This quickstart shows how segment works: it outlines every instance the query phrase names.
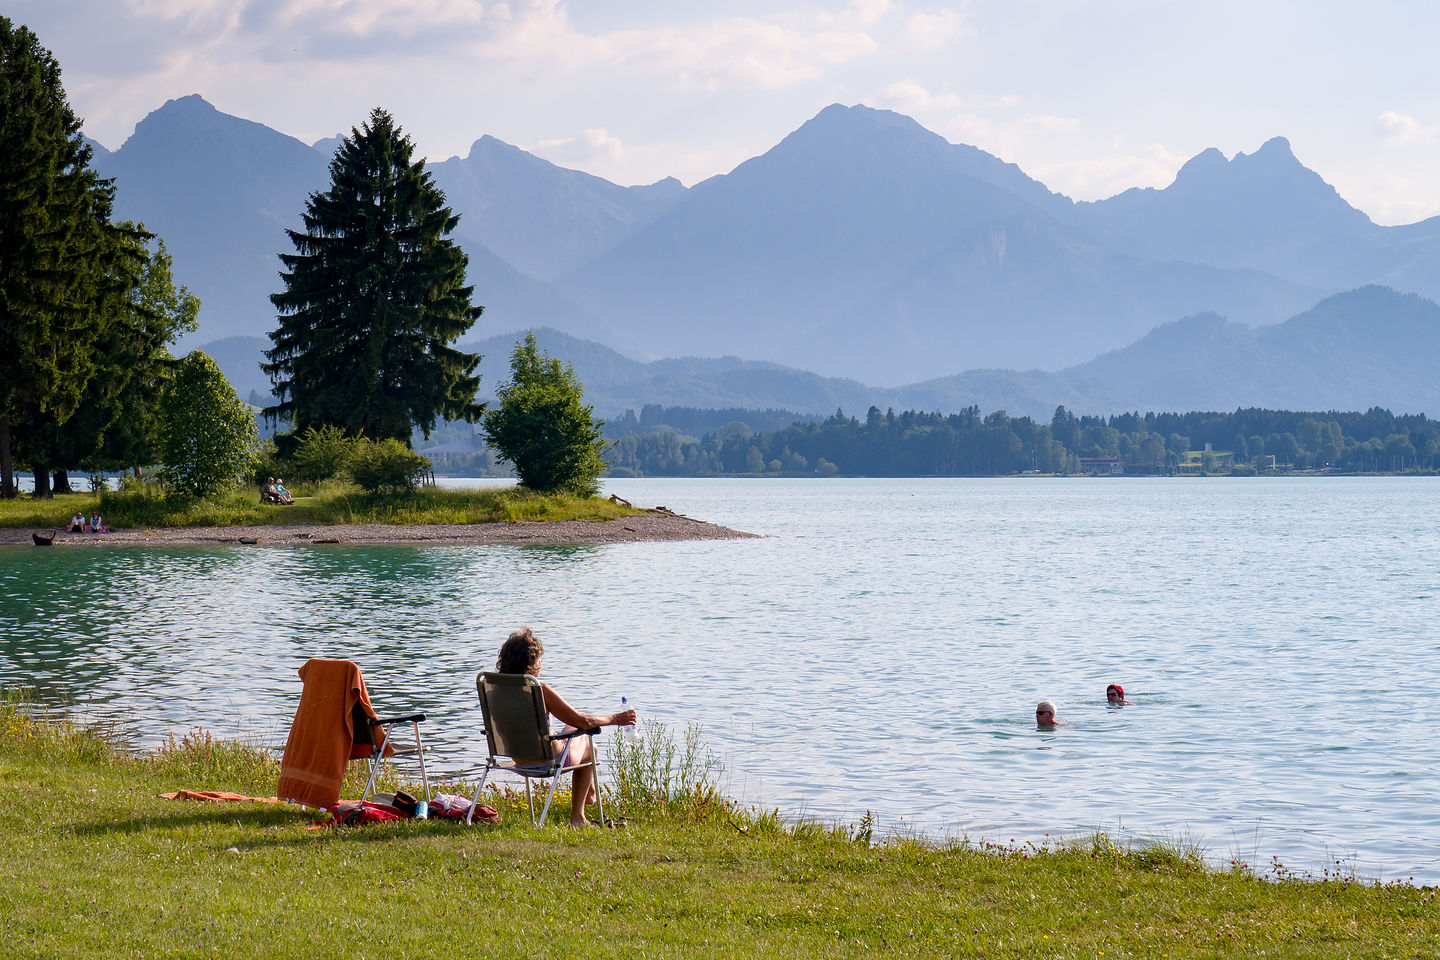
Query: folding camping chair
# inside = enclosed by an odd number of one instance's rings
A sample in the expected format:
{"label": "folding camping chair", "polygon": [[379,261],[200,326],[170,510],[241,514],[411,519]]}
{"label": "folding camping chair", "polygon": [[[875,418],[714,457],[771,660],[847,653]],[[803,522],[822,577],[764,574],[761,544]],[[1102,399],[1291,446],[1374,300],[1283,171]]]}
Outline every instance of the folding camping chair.
{"label": "folding camping chair", "polygon": [[[602,827],[605,823],[598,759],[593,738],[600,732],[599,728],[551,734],[540,681],[530,675],[481,672],[476,679],[489,755],[472,800],[468,824],[491,770],[502,770],[524,777],[528,807],[533,824],[543,824],[562,775],[588,766],[594,769],[594,786],[599,803],[598,818]],[[568,763],[569,749],[563,749],[557,757],[554,746],[580,736],[590,737],[590,760],[572,765]],[[530,780],[550,778],[550,785],[538,821],[535,816]]]}
{"label": "folding camping chair", "polygon": [[369,799],[383,759],[400,753],[409,754],[408,746],[399,751],[391,741],[392,729],[399,724],[410,723],[427,802],[432,798],[418,723],[426,719],[422,712],[382,718],[373,710],[360,669],[353,661],[311,658],[298,670],[304,686],[285,749],[276,796],[315,807],[333,809],[337,803],[348,760],[368,759],[371,771],[361,801]]}

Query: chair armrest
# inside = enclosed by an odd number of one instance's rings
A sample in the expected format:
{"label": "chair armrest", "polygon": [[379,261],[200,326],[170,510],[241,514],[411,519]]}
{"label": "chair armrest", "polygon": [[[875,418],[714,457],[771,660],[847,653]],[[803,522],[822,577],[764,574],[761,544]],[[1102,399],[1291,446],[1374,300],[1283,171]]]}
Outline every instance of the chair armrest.
{"label": "chair armrest", "polygon": [[580,735],[593,736],[600,735],[602,728],[597,726],[586,730],[574,730],[559,734],[555,734],[551,736],[551,740],[566,740]]}
{"label": "chair armrest", "polygon": [[410,722],[420,722],[426,720],[426,715],[422,713],[408,715],[388,718],[376,718],[368,720],[371,726],[377,726],[387,724]]}

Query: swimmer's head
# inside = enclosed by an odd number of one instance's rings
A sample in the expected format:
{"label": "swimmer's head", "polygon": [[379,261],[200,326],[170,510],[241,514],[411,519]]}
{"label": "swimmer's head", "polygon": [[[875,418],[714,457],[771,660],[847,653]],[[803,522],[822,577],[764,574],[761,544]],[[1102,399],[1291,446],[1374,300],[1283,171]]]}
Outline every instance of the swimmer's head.
{"label": "swimmer's head", "polygon": [[1042,700],[1037,704],[1035,712],[1036,720],[1037,725],[1046,726],[1054,725],[1056,717],[1056,707],[1052,700]]}
{"label": "swimmer's head", "polygon": [[1122,702],[1125,698],[1124,687],[1113,683],[1107,686],[1106,695],[1108,702]]}

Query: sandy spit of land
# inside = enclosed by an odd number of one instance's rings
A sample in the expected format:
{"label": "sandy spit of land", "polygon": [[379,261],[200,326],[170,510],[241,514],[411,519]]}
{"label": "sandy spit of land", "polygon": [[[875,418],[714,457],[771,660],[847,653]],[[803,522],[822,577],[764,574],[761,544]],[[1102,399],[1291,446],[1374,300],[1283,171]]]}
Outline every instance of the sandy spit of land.
{"label": "sandy spit of land", "polygon": [[85,547],[161,545],[168,546],[204,546],[222,544],[299,547],[329,544],[370,545],[474,545],[479,544],[554,545],[734,539],[758,536],[665,511],[650,510],[641,514],[609,521],[584,521],[411,525],[372,524],[202,527],[138,529],[121,529],[101,534],[70,534],[47,529],[13,528],[0,529],[0,544],[31,544],[33,532],[46,537],[55,534],[53,544],[60,547]]}

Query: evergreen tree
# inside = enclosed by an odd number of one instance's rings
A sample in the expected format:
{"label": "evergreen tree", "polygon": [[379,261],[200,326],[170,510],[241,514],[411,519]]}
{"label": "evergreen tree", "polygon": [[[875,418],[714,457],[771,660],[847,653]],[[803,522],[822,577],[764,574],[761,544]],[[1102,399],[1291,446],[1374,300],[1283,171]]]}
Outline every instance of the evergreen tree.
{"label": "evergreen tree", "polygon": [[366,123],[342,142],[330,164],[331,187],[310,196],[303,218],[305,232],[287,231],[297,252],[282,255],[284,292],[271,296],[280,316],[263,369],[271,377],[279,403],[263,411],[270,420],[288,420],[293,437],[310,428],[334,424],[352,435],[408,441],[417,426],[428,436],[438,417],[475,422],[484,412],[476,402],[478,356],[455,350],[449,345],[472,326],[483,308],[471,305],[472,287],[464,285],[468,258],[450,237],[458,221],[421,161],[412,162],[413,144],[387,113],[377,108]]}
{"label": "evergreen tree", "polygon": [[98,331],[93,309],[104,268],[99,262],[110,245],[109,214],[113,187],[88,168],[92,151],[80,135],[80,123],[65,100],[58,63],[28,29],[0,16],[0,496],[14,497],[15,442],[21,438],[33,449],[28,461],[36,468],[37,495],[48,493],[48,468],[54,437],[32,431],[26,439],[14,436],[16,427],[37,425],[40,417],[59,425],[74,413],[92,370],[91,346]]}
{"label": "evergreen tree", "polygon": [[491,445],[503,459],[513,463],[522,486],[542,492],[567,491],[589,496],[598,491],[598,480],[606,465],[601,457],[607,445],[600,430],[604,423],[593,418],[593,407],[583,404],[583,387],[571,366],[539,351],[533,332],[517,343],[511,359],[512,381],[498,390],[499,408],[486,414],[483,422]]}

